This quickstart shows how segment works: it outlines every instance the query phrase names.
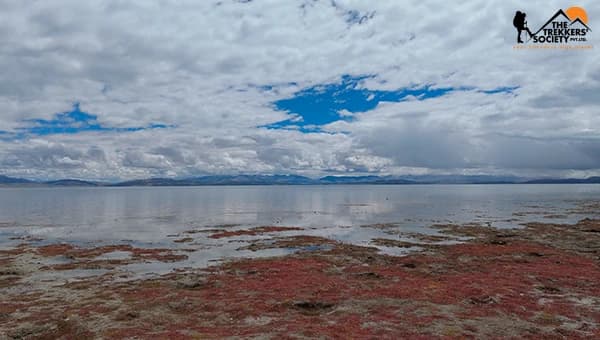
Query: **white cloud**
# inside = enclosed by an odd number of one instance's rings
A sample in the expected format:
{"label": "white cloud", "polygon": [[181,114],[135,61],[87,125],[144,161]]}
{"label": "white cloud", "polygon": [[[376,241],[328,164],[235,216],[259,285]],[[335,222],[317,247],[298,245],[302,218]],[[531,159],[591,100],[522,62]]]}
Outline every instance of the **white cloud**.
{"label": "white cloud", "polygon": [[[474,1],[460,4],[443,1],[254,1],[86,1],[64,0],[25,2],[0,0],[0,130],[10,131],[22,125],[23,119],[48,118],[80,101],[82,110],[96,115],[103,125],[121,127],[164,123],[178,128],[128,133],[90,133],[44,136],[0,141],[0,173],[43,178],[69,177],[107,179],[168,175],[187,176],[210,173],[247,172],[299,173],[315,176],[330,172],[383,172],[463,171],[576,174],[596,174],[600,168],[600,122],[599,109],[600,73],[598,49],[582,51],[545,50],[513,51],[516,35],[511,19],[517,9],[527,12],[530,27],[541,25],[563,2]],[[443,87],[469,86],[484,89],[518,85],[517,96],[506,94],[487,95],[473,91],[454,93],[440,98],[381,104],[371,112],[354,114],[356,121],[331,123],[326,129],[346,132],[335,134],[262,129],[256,127],[290,118],[283,112],[274,111],[271,103],[307,86],[339,81],[341,74],[375,74],[363,84],[370,89],[390,89],[427,84]],[[587,10],[593,30],[600,17],[600,3],[589,1],[579,4]],[[262,85],[275,85],[274,90],[262,91]],[[599,41],[595,30],[591,35],[593,44]]]}

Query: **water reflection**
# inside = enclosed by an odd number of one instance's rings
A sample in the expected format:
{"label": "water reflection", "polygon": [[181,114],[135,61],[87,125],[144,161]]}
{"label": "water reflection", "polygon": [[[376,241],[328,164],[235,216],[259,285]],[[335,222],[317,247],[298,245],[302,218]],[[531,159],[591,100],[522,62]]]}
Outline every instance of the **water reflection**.
{"label": "water reflection", "polygon": [[[579,200],[600,199],[600,185],[477,185],[365,186],[266,186],[143,188],[0,188],[0,230],[24,230],[40,236],[81,240],[109,240],[132,239],[142,241],[158,241],[169,233],[218,224],[267,225],[293,225],[307,227],[355,226],[377,223],[395,223],[422,226],[432,223],[458,223],[475,221],[497,223],[512,220],[544,219],[544,215],[556,215],[572,206]],[[555,220],[572,220],[574,216],[566,216]]]}
{"label": "water reflection", "polygon": [[[212,239],[205,233],[190,234],[194,242],[178,244],[173,241],[189,230],[224,228],[231,230],[247,229],[258,226],[299,226],[305,230],[277,233],[277,236],[312,235],[363,246],[376,246],[383,252],[399,255],[411,250],[372,244],[372,240],[378,238],[409,240],[406,235],[417,233],[436,234],[436,230],[428,227],[434,224],[473,222],[500,228],[512,228],[529,221],[548,221],[556,223],[573,223],[584,217],[599,217],[600,212],[575,214],[570,211],[581,201],[600,200],[600,185],[425,185],[385,186],[356,185],[352,186],[268,186],[97,188],[0,188],[0,247],[10,247],[22,242],[24,237],[40,237],[40,243],[73,242],[89,246],[103,244],[126,243],[141,247],[193,248],[188,260],[180,264],[186,266],[206,266],[214,261],[232,257],[284,255],[297,250],[282,248],[262,250],[258,252],[240,249],[252,242],[273,237],[273,234],[242,236],[231,239]],[[157,263],[131,264],[131,270],[139,271],[143,268],[159,271],[169,270],[174,266]],[[371,226],[375,224],[385,224],[385,228]]]}

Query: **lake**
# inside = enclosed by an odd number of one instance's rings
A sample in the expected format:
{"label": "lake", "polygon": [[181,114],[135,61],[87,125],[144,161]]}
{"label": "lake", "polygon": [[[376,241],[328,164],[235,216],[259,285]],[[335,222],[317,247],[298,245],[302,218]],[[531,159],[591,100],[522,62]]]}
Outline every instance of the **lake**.
{"label": "lake", "polygon": [[[243,256],[268,256],[280,253],[240,251],[240,245],[269,235],[239,237],[234,240],[212,240],[201,232],[193,234],[195,243],[182,245],[172,242],[187,231],[220,228],[245,229],[257,226],[298,226],[305,230],[284,232],[277,235],[316,235],[359,245],[370,245],[371,239],[378,237],[404,238],[411,233],[436,234],[436,230],[429,227],[434,224],[465,223],[478,223],[499,228],[519,227],[521,223],[533,221],[560,223],[572,223],[584,217],[599,217],[600,212],[577,212],[576,207],[583,202],[600,201],[600,185],[332,185],[328,186],[240,186],[85,188],[0,188],[0,248],[12,247],[26,239],[41,243],[67,242],[90,246],[102,244],[125,243],[146,247],[196,247],[198,253],[190,258],[190,265],[201,265],[216,259]],[[408,250],[380,248],[384,253],[399,254]]]}

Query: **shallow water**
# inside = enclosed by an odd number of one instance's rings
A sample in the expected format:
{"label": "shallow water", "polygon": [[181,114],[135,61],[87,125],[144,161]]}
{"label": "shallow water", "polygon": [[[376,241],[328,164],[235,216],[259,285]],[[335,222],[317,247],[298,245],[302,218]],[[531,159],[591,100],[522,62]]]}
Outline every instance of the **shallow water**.
{"label": "shallow water", "polygon": [[[373,246],[372,238],[388,238],[411,241],[410,233],[436,234],[436,230],[428,227],[433,224],[462,223],[479,223],[499,228],[512,228],[531,221],[562,223],[573,223],[584,217],[600,217],[600,212],[572,213],[581,202],[600,201],[600,185],[337,185],[333,186],[245,186],[89,188],[0,188],[0,247],[10,247],[22,242],[22,237],[41,238],[37,243],[71,242],[87,246],[103,244],[126,243],[142,247],[161,247],[195,249],[183,265],[206,266],[217,260],[233,257],[283,255],[299,249],[273,249],[257,252],[238,249],[245,245],[275,236],[306,235],[321,236],[352,244]],[[287,226],[300,226],[306,230],[221,239],[209,239],[206,233],[185,234],[186,231],[220,228],[234,230],[266,225]],[[379,247],[382,252],[400,255],[411,249]],[[192,237],[194,242],[178,244],[172,241],[182,237]],[[136,269],[144,265],[131,265]]]}

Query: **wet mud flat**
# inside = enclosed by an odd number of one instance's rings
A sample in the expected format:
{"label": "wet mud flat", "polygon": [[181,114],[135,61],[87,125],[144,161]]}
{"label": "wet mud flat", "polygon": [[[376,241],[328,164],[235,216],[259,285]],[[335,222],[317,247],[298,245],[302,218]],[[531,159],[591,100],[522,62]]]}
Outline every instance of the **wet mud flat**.
{"label": "wet mud flat", "polygon": [[[301,250],[286,256],[231,260],[204,268],[179,268],[167,274],[148,278],[133,278],[123,274],[118,268],[148,261],[176,263],[187,258],[186,249],[147,249],[124,245],[83,248],[67,244],[34,245],[26,240],[18,247],[0,251],[0,339],[157,338],[273,338],[459,338],[504,337],[537,339],[600,338],[600,220],[584,219],[575,224],[529,223],[522,228],[496,229],[477,224],[458,225],[444,224],[431,226],[440,232],[435,236],[414,236],[412,240],[388,238],[373,240],[373,246],[352,245],[313,235],[302,235],[298,228],[263,227],[232,232],[214,229],[212,239],[269,234],[245,247],[250,252],[274,248],[291,248]],[[405,256],[384,255],[377,246],[418,249]],[[291,229],[300,235],[277,235]],[[177,239],[184,245],[189,240]],[[371,226],[386,229],[385,225]],[[458,239],[462,242],[443,242]]]}

